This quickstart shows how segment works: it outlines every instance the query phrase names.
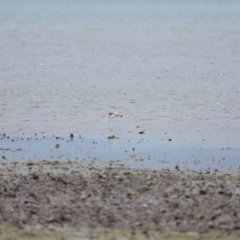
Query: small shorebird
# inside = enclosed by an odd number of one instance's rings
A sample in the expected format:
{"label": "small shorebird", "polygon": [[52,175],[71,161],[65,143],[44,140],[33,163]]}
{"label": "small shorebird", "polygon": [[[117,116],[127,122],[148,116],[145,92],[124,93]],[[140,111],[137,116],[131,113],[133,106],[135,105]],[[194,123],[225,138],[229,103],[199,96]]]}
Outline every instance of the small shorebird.
{"label": "small shorebird", "polygon": [[112,118],[116,117],[117,116],[122,117],[122,115],[117,112],[110,112],[109,115],[109,122],[111,122]]}

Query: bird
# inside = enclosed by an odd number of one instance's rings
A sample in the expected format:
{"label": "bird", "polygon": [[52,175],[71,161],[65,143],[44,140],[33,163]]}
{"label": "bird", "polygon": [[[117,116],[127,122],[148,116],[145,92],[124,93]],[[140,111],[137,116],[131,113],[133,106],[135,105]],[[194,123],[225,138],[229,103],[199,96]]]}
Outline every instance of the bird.
{"label": "bird", "polygon": [[109,122],[111,122],[112,118],[116,117],[117,116],[122,117],[122,115],[117,112],[110,112],[109,115]]}

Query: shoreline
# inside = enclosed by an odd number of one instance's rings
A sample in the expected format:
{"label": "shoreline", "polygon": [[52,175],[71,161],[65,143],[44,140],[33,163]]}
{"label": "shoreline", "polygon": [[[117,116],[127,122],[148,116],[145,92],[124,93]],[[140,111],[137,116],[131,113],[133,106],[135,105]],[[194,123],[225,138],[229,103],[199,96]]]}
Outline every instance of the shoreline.
{"label": "shoreline", "polygon": [[235,148],[218,146],[218,147],[209,146],[203,141],[197,144],[193,142],[180,142],[174,139],[170,138],[166,135],[164,139],[152,139],[146,134],[141,134],[136,137],[130,137],[121,138],[113,134],[99,138],[87,137],[77,134],[70,134],[66,137],[56,136],[57,135],[50,136],[41,133],[39,134],[36,133],[29,136],[24,135],[20,136],[14,135],[0,134],[1,140],[0,156],[3,162],[14,162],[25,163],[29,161],[39,162],[43,160],[64,162],[67,160],[72,161],[77,161],[83,165],[87,166],[90,164],[103,167],[120,166],[136,169],[144,169],[149,168],[153,170],[169,169],[174,170],[176,166],[181,169],[192,170],[210,169],[227,170],[239,169],[239,162],[240,148]]}

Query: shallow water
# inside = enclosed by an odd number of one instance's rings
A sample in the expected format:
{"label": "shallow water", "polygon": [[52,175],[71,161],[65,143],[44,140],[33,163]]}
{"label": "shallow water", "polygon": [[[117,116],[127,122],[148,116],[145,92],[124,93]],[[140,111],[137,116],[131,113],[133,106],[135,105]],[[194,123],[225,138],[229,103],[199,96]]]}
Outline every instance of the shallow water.
{"label": "shallow water", "polygon": [[2,161],[24,162],[33,160],[74,161],[80,162],[84,166],[88,166],[107,167],[105,166],[116,167],[147,168],[152,169],[172,169],[176,168],[193,170],[206,169],[236,170],[240,169],[239,158],[240,149],[222,148],[210,148],[203,143],[198,145],[191,143],[187,144],[175,143],[166,138],[161,140],[146,140],[144,136],[137,139],[131,139],[86,138],[79,137],[71,138],[64,138],[52,136],[47,138],[43,135],[37,136],[16,138],[12,137],[3,137],[1,140],[1,146],[0,151],[2,155]]}
{"label": "shallow water", "polygon": [[[65,136],[72,132],[76,135],[82,135],[90,140],[97,139],[101,142],[105,142],[108,136],[114,134],[121,139],[137,141],[141,130],[145,130],[145,140],[155,144],[171,137],[174,147],[171,151],[181,151],[178,155],[179,162],[185,151],[191,151],[191,144],[195,145],[197,150],[201,149],[230,148],[238,150],[240,141],[240,115],[239,111],[240,99],[239,95],[240,55],[240,1],[192,1],[188,0],[176,1],[122,1],[112,2],[105,0],[97,1],[12,1],[0,0],[0,91],[0,104],[1,132],[17,137],[23,133],[31,134],[44,132],[49,138],[53,134]],[[108,122],[108,111],[117,110],[123,114],[123,118]],[[226,154],[230,161],[236,158],[230,153]],[[112,153],[106,151],[104,156],[113,158]],[[115,156],[122,156],[118,151]],[[149,150],[153,155],[155,150]],[[213,156],[219,156],[216,151]]]}

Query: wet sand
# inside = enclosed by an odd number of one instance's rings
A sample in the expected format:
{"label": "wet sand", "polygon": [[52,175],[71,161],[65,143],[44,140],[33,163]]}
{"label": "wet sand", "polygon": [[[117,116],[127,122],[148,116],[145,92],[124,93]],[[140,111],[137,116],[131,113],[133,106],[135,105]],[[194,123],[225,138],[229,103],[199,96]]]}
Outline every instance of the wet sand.
{"label": "wet sand", "polygon": [[[145,237],[149,235],[153,239],[168,233],[171,235],[175,232],[188,236],[192,239],[205,235],[205,237],[214,236],[240,236],[240,204],[240,172],[196,171],[164,170],[157,171],[151,170],[136,170],[125,168],[103,168],[85,167],[77,162],[68,162],[62,163],[58,162],[38,161],[40,162],[16,163],[9,163],[1,164],[0,192],[1,210],[0,221],[2,228],[7,235],[7,226],[34,232],[36,236],[39,229],[43,229],[42,234],[53,228],[55,233],[62,231],[58,228],[74,229],[72,236],[79,231],[89,237],[98,231],[103,231],[101,237],[105,235],[104,228],[106,232],[106,238],[118,230],[120,235],[129,234],[133,236],[140,233]],[[115,234],[116,239],[121,239]]]}

